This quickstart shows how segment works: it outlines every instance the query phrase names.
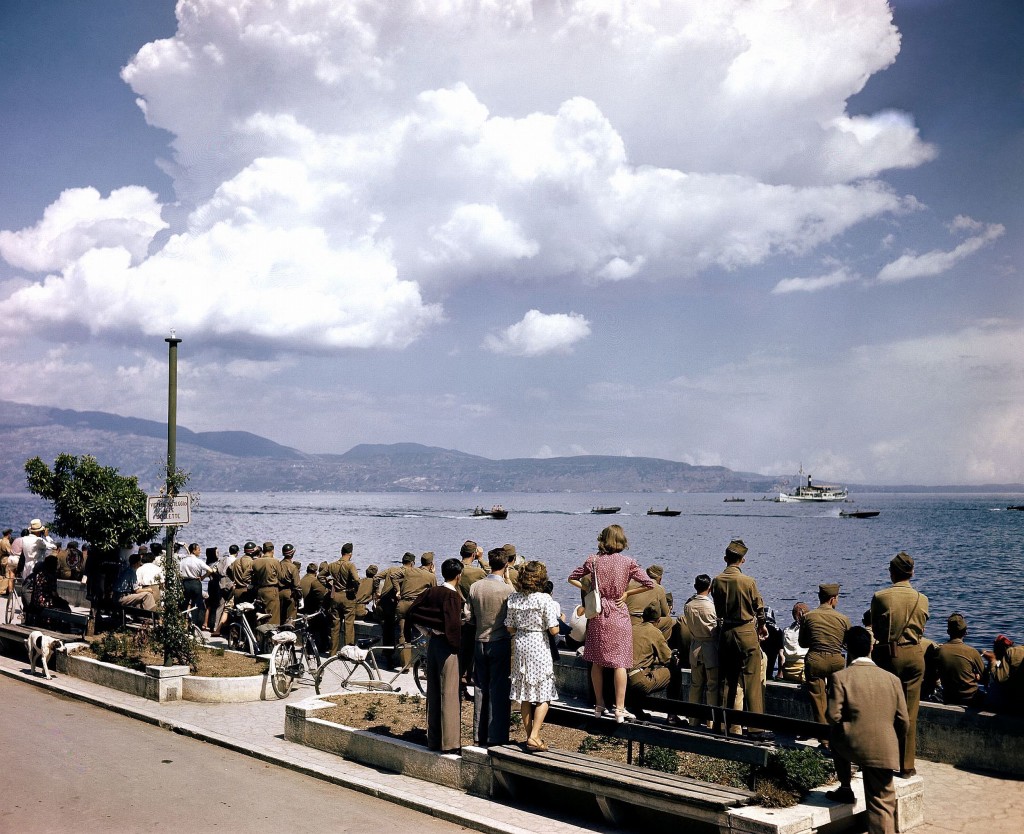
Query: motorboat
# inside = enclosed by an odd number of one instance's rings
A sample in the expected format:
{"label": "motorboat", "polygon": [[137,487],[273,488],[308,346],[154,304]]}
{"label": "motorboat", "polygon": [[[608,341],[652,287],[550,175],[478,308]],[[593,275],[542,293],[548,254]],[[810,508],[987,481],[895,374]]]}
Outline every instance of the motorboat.
{"label": "motorboat", "polygon": [[594,514],[616,514],[621,510],[621,506],[600,506],[598,507],[593,507],[590,512]]}
{"label": "motorboat", "polygon": [[880,511],[874,510],[862,510],[850,511],[840,510],[840,517],[847,518],[872,518],[877,517],[880,513]]}
{"label": "motorboat", "polygon": [[732,503],[745,502],[746,498],[736,497],[730,497],[723,500],[724,503]]}
{"label": "motorboat", "polygon": [[681,515],[681,510],[671,510],[667,507],[663,510],[656,510],[652,508],[648,509],[647,515],[654,516],[675,517]]}
{"label": "motorboat", "polygon": [[494,505],[488,510],[479,506],[475,508],[472,514],[473,517],[488,517],[493,519],[502,520],[508,518],[508,511],[504,509],[501,505]]}

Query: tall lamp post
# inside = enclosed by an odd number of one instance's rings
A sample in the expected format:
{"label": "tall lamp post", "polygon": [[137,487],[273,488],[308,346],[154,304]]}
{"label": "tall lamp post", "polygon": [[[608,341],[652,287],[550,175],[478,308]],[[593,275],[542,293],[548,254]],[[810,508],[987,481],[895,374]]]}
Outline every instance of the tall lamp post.
{"label": "tall lamp post", "polygon": [[[170,337],[165,339],[169,346],[167,444],[166,495],[173,498],[173,477],[176,471],[176,410],[177,388],[177,346],[182,340],[176,336],[172,328]],[[173,554],[173,543],[176,527],[168,526],[165,541],[165,549],[168,554]]]}

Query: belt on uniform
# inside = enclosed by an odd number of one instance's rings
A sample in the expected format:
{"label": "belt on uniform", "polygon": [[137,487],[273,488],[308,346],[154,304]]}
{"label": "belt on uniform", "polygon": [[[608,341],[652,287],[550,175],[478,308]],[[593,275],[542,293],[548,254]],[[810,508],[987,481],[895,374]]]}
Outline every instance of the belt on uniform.
{"label": "belt on uniform", "polygon": [[897,641],[896,645],[900,647],[904,647],[915,646],[919,643],[912,641]]}
{"label": "belt on uniform", "polygon": [[639,674],[649,671],[648,669],[640,668],[631,670],[628,674],[628,677],[632,677]]}
{"label": "belt on uniform", "polygon": [[731,628],[751,624],[755,621],[751,619],[752,620],[723,620],[722,624],[724,627]]}
{"label": "belt on uniform", "polygon": [[812,647],[807,651],[819,654],[829,654],[842,655],[842,650],[830,649],[816,648]]}

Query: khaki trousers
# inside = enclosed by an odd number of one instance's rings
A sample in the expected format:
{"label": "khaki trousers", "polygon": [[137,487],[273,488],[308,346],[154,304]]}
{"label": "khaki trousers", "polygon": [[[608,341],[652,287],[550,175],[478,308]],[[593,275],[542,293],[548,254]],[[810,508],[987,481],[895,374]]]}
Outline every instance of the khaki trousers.
{"label": "khaki trousers", "polygon": [[924,649],[920,644],[897,647],[897,658],[891,658],[888,644],[878,643],[872,653],[872,658],[877,665],[899,677],[904,691],[909,717],[909,725],[907,733],[905,749],[901,751],[902,770],[906,771],[915,767],[916,735],[916,723],[919,710],[921,690],[925,671]]}
{"label": "khaki trousers", "polygon": [[805,657],[804,665],[805,687],[810,697],[813,716],[815,721],[822,724],[827,724],[827,686],[832,674],[845,667],[845,660],[842,654],[817,652],[811,649]]}

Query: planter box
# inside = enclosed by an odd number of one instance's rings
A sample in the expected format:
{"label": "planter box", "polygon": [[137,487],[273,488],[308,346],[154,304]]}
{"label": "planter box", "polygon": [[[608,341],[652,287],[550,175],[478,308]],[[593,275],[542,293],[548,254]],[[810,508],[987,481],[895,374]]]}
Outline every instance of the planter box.
{"label": "planter box", "polygon": [[79,655],[59,651],[56,661],[57,670],[74,677],[158,702],[185,700],[209,703],[236,703],[263,700],[273,695],[267,675],[219,678],[190,675],[188,666],[167,667],[152,665],[147,667],[144,673]]}
{"label": "planter box", "polygon": [[491,771],[486,749],[463,746],[461,755],[435,753],[415,744],[326,721],[316,717],[316,713],[333,708],[333,704],[315,697],[286,707],[285,736],[287,740],[337,755],[373,767],[387,770],[481,796],[489,796],[492,790]]}
{"label": "planter box", "polygon": [[[495,783],[488,750],[463,746],[461,756],[436,753],[408,742],[333,723],[317,717],[318,713],[331,709],[334,705],[315,697],[286,707],[285,736],[287,740],[335,754],[371,767],[380,768],[481,796],[490,797],[495,791]],[[804,802],[790,808],[773,809],[754,806],[728,811],[720,827],[720,831],[738,834],[812,834],[820,829],[829,831],[864,830],[865,808],[862,783],[858,775],[852,785],[858,800],[854,805],[835,805],[824,798],[825,787],[813,790]],[[904,832],[923,822],[923,778],[917,776],[908,780],[896,779],[897,805],[896,832]]]}

